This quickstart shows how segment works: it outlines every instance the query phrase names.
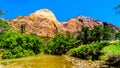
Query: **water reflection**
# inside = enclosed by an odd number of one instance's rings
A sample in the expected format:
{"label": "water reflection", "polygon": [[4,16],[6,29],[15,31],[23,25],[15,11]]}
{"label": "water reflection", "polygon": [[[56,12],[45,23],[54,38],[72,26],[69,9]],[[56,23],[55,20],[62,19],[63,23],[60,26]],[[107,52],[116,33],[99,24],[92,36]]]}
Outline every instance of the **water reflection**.
{"label": "water reflection", "polygon": [[8,65],[3,68],[72,68],[72,63],[71,65],[70,61],[66,60],[65,57],[61,56],[45,55],[38,55],[33,58],[35,59],[27,60],[17,61],[9,63]]}

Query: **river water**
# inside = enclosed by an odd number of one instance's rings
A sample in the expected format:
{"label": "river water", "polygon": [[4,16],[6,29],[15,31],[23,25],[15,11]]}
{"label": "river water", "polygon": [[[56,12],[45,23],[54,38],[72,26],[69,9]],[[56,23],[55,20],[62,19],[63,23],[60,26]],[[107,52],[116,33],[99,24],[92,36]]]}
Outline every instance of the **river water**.
{"label": "river water", "polygon": [[3,68],[72,68],[72,64],[71,64],[70,60],[66,59],[64,56],[60,56],[48,55],[37,55],[37,56],[22,58],[17,60],[16,58],[14,62],[14,59],[10,60],[12,61],[9,60],[6,65],[3,66]]}

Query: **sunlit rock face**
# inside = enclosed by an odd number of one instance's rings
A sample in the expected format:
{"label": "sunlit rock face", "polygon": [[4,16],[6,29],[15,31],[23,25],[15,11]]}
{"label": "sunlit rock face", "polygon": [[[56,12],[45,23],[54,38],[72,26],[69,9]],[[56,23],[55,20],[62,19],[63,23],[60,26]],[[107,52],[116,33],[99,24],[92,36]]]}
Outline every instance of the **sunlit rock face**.
{"label": "sunlit rock face", "polygon": [[10,21],[8,21],[8,22],[12,28],[13,29],[21,30],[23,28],[20,26],[24,26],[25,28],[24,33],[30,34],[29,33],[35,34],[39,36],[55,36],[53,35],[57,32],[60,32],[59,28],[61,27],[61,24],[59,23],[54,15],[50,10],[46,9],[41,9],[43,10],[37,10],[37,11],[33,13],[28,16],[19,16],[16,18]]}
{"label": "sunlit rock face", "polygon": [[103,22],[103,25],[106,26],[110,26],[112,28],[117,32],[119,31],[119,28],[116,26],[107,22]]}
{"label": "sunlit rock face", "polygon": [[83,23],[73,18],[74,19],[71,19],[65,23],[62,23],[64,28],[66,31],[75,32],[82,29]]}
{"label": "sunlit rock face", "polygon": [[89,17],[83,16],[79,16],[74,19],[76,19],[81,22],[82,22],[83,26],[86,26],[92,28],[96,25],[103,25],[101,21],[100,23],[100,21]]}
{"label": "sunlit rock face", "polygon": [[115,30],[116,31],[118,31],[119,28],[112,24],[110,24],[107,22],[102,22],[99,20],[92,18],[84,16],[79,16],[75,17],[71,19],[65,23],[63,23],[63,27],[67,30],[70,31],[75,32],[82,29],[83,26],[89,27],[91,29],[95,28],[94,27],[94,26],[99,25],[104,26],[102,27],[107,26],[109,26]]}
{"label": "sunlit rock face", "polygon": [[74,32],[82,29],[83,25],[84,26],[91,28],[91,29],[94,28],[95,25],[102,25],[103,27],[103,23],[98,20],[94,19],[84,16],[78,16],[74,18],[73,18],[63,25],[66,25],[64,27],[68,30]]}
{"label": "sunlit rock face", "polygon": [[7,21],[7,22],[11,27],[12,29],[16,30],[20,30],[20,31],[25,33],[28,34],[34,34],[40,36],[47,36],[52,37],[57,33],[65,33],[66,31],[75,32],[76,32],[82,29],[83,26],[86,26],[90,28],[91,29],[96,25],[108,26],[112,27],[116,32],[118,29],[119,28],[115,26],[106,22],[102,22],[96,19],[91,18],[89,17],[83,16],[79,16],[72,18],[69,20],[65,22],[61,22],[61,23],[57,20],[53,12],[47,9],[40,9],[42,10],[37,10],[36,12],[29,14],[31,15],[25,16],[19,16],[14,19]]}

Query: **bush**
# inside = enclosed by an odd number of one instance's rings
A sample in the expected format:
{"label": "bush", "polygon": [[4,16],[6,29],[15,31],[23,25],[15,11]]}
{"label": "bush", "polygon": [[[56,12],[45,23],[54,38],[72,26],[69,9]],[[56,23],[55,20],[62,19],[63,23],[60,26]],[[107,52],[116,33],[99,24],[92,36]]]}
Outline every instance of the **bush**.
{"label": "bush", "polygon": [[2,28],[9,29],[10,27],[4,20],[0,19],[0,28]]}
{"label": "bush", "polygon": [[120,54],[120,41],[116,42],[111,44],[111,45],[105,47],[100,51],[106,54],[115,55]]}
{"label": "bush", "polygon": [[116,41],[112,43],[108,46],[104,47],[101,51],[101,52],[105,53],[106,57],[107,55],[106,63],[103,65],[107,65],[107,66],[115,68],[120,67],[120,41]]}
{"label": "bush", "polygon": [[58,55],[65,54],[69,49],[74,48],[78,46],[77,44],[79,41],[75,39],[75,38],[70,35],[70,33],[67,33],[67,36],[66,36],[62,34],[58,34],[48,42],[48,43],[44,50],[46,53]]}
{"label": "bush", "polygon": [[96,60],[100,58],[98,57],[102,54],[101,51],[102,48],[108,45],[108,42],[99,42],[101,43],[97,42],[95,43],[93,43],[85,45],[80,46],[76,48],[72,49],[71,50],[67,52],[67,54],[72,56],[84,59],[89,59]]}
{"label": "bush", "polygon": [[13,58],[25,56],[32,55],[36,54],[40,52],[42,43],[38,37],[34,35],[29,35],[21,34],[20,32],[13,30],[9,30],[4,33],[0,35],[0,48],[3,49],[3,56],[1,57],[6,58]]}
{"label": "bush", "polygon": [[[86,27],[86,26],[81,29],[81,31],[78,31],[78,35],[77,39],[81,41],[82,44],[88,44],[94,42],[108,41],[109,41],[113,40],[115,35],[115,31],[113,30],[114,29],[109,26],[106,26],[104,27],[100,25],[97,25],[96,27],[95,25],[93,29],[91,29],[88,27]],[[119,40],[119,31],[116,35],[116,36]]]}

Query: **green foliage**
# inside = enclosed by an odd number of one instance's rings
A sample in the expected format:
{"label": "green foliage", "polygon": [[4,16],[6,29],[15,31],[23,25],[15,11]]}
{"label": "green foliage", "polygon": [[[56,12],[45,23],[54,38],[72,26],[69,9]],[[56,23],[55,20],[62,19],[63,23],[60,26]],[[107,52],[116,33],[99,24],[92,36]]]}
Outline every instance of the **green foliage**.
{"label": "green foliage", "polygon": [[115,35],[115,39],[120,40],[120,29]]}
{"label": "green foliage", "polygon": [[74,48],[78,46],[77,43],[80,41],[76,40],[73,36],[72,37],[68,31],[66,34],[66,36],[63,34],[58,34],[48,42],[48,43],[44,50],[46,53],[59,55],[64,54],[69,50],[69,49]]}
{"label": "green foliage", "polygon": [[103,35],[103,40],[112,40],[114,37],[115,31],[113,30],[114,29],[109,26],[105,26],[104,28]]}
{"label": "green foliage", "polygon": [[99,42],[101,43],[97,42],[95,43],[93,43],[85,45],[80,46],[76,48],[74,48],[67,52],[67,54],[72,56],[84,59],[89,59],[94,60],[99,59],[99,57],[102,53],[101,52],[102,48],[109,45],[109,43],[107,42]]}
{"label": "green foliage", "polygon": [[82,44],[88,44],[92,42],[98,42],[108,40],[112,40],[113,38],[114,40],[115,32],[111,27],[107,26],[104,27],[100,25],[97,25],[96,27],[95,25],[93,29],[91,29],[88,27],[83,27],[82,30],[78,32],[79,36],[76,38],[81,41]]}
{"label": "green foliage", "polygon": [[94,26],[94,29],[90,30],[92,31],[92,39],[91,37],[92,41],[97,42],[97,41],[100,42],[102,40],[103,36],[104,29],[103,26],[99,25],[98,26]]}
{"label": "green foliage", "polygon": [[42,43],[38,37],[34,35],[29,35],[21,34],[20,32],[13,30],[9,30],[4,33],[0,35],[0,48],[3,49],[3,58],[12,58],[25,56],[32,55],[39,53],[41,51],[41,47]]}
{"label": "green foliage", "polygon": [[4,20],[0,19],[0,28],[11,28],[9,26]]}
{"label": "green foliage", "polygon": [[90,27],[83,27],[81,31],[77,32],[79,33],[78,40],[80,40],[82,44],[85,44],[90,43],[92,35],[91,37],[91,35],[92,33],[90,29],[88,28]]}
{"label": "green foliage", "polygon": [[110,45],[103,48],[101,52],[106,53],[104,54],[108,54],[112,55],[110,54],[115,55],[120,54],[120,41],[119,41],[117,42],[116,42]]}
{"label": "green foliage", "polygon": [[46,36],[42,36],[40,37],[42,42],[43,44],[44,42],[43,46],[46,46],[48,41],[52,38],[47,36]]}

